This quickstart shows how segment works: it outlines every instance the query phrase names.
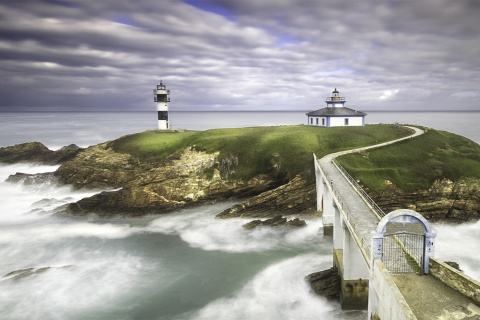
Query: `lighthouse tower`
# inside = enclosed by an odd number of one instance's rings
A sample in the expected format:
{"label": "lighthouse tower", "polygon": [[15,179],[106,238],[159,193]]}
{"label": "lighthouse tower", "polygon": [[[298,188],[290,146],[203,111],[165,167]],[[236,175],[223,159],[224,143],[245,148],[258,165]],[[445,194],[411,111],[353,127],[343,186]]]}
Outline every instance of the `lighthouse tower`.
{"label": "lighthouse tower", "polygon": [[170,129],[170,124],[168,118],[168,104],[170,101],[170,91],[166,89],[166,86],[160,80],[160,84],[155,87],[157,88],[153,90],[154,96],[154,100],[157,104],[158,118],[158,130],[165,130]]}
{"label": "lighthouse tower", "polygon": [[332,96],[327,98],[326,99],[327,107],[344,107],[344,105],[346,101],[344,97],[340,97],[339,93],[336,88],[335,89],[332,93]]}

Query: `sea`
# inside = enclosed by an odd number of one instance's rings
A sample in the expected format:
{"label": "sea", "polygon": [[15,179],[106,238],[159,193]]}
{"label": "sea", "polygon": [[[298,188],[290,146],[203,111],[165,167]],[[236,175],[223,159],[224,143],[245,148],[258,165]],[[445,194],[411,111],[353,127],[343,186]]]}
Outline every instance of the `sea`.
{"label": "sea", "polygon": [[[313,294],[304,279],[307,274],[332,267],[332,238],[323,235],[321,218],[307,218],[307,227],[295,230],[281,230],[261,229],[246,232],[241,226],[250,220],[242,219],[215,220],[215,215],[237,202],[229,201],[185,209],[165,215],[153,215],[137,218],[66,217],[54,214],[56,208],[102,191],[98,190],[76,190],[50,182],[35,184],[5,182],[9,176],[18,172],[31,173],[52,172],[58,167],[26,163],[0,165],[0,319],[113,319],[117,320],[196,319],[341,319],[367,319],[366,311],[343,311],[338,304]],[[0,147],[37,140],[53,150],[72,143],[84,147],[133,133],[156,129],[156,112],[66,113],[0,113]],[[172,128],[192,130],[205,130],[218,128],[306,124],[305,112],[170,112]],[[434,223],[433,228],[436,232],[435,257],[441,260],[458,262],[463,271],[472,278],[480,281],[480,257],[477,253],[480,240],[480,222],[458,224]],[[368,112],[366,123],[390,123],[415,124],[456,133],[480,144],[480,112]],[[30,276],[17,277],[10,272],[30,269]]]}

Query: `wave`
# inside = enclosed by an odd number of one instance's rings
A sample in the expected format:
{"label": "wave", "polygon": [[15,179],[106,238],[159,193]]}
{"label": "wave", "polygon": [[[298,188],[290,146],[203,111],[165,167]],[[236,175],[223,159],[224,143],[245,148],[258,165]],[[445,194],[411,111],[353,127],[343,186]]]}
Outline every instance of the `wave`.
{"label": "wave", "polygon": [[322,227],[322,219],[307,219],[307,227],[290,229],[274,228],[258,228],[251,230],[244,230],[241,226],[251,220],[238,218],[226,219],[215,219],[214,215],[232,204],[222,204],[221,207],[215,206],[209,206],[204,209],[198,208],[184,211],[180,213],[163,216],[152,221],[145,230],[165,234],[174,234],[193,247],[209,251],[240,252],[263,251],[281,248],[297,248],[310,249],[316,246],[321,246],[325,244],[319,232]]}
{"label": "wave", "polygon": [[[258,274],[241,289],[230,297],[218,299],[193,314],[185,314],[176,319],[228,319],[232,320],[255,319],[275,320],[290,319],[344,319],[345,312],[341,311],[338,304],[329,302],[324,298],[312,294],[309,286],[304,279],[305,275],[320,270],[329,268],[331,264],[331,257],[311,253],[290,258],[275,264],[271,265]],[[366,313],[361,311],[357,317],[347,317],[351,319],[365,319]]]}
{"label": "wave", "polygon": [[480,256],[471,253],[478,252],[478,241],[480,241],[480,221],[460,224],[434,223],[432,228],[437,232],[435,247],[435,253],[434,257],[442,261],[453,261],[459,263],[460,267],[464,273],[477,280],[480,280],[480,270],[478,267],[480,263]]}

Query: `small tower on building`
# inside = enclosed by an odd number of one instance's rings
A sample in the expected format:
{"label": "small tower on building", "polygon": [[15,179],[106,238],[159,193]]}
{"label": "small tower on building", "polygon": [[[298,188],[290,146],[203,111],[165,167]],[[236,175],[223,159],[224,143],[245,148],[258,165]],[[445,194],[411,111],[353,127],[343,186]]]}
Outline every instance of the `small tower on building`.
{"label": "small tower on building", "polygon": [[341,96],[335,87],[331,97],[327,97],[325,101],[327,106],[321,109],[307,113],[307,124],[311,126],[331,127],[346,126],[363,126],[366,113],[351,109],[344,106],[346,102],[345,98]]}
{"label": "small tower on building", "polygon": [[170,101],[170,91],[166,89],[166,86],[160,80],[160,84],[155,87],[157,88],[153,90],[154,96],[154,101],[157,105],[158,119],[158,130],[165,130],[170,129],[170,124],[168,114],[168,104]]}

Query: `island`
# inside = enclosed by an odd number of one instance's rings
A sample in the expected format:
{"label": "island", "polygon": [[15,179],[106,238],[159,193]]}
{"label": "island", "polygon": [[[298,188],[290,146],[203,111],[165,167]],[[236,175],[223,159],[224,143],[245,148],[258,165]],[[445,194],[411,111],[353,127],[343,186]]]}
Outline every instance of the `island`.
{"label": "island", "polygon": [[[358,127],[323,128],[299,125],[206,130],[202,131],[176,130],[153,130],[132,134],[85,148],[72,145],[53,152],[37,141],[0,148],[0,162],[7,163],[26,161],[60,165],[55,172],[32,175],[20,173],[10,176],[7,180],[28,183],[50,179],[59,184],[70,185],[76,189],[100,190],[97,194],[57,209],[59,215],[138,216],[152,214],[165,214],[181,208],[228,199],[238,199],[237,204],[218,214],[216,218],[245,217],[268,220],[248,224],[247,228],[266,225],[271,221],[273,225],[302,226],[302,221],[285,219],[284,216],[316,215],[315,178],[313,171],[313,153],[319,158],[330,153],[380,143],[410,135],[412,130],[397,124],[377,124]],[[415,210],[429,219],[460,222],[480,219],[480,145],[462,136],[429,128],[422,128],[427,132],[419,137],[381,148],[340,157],[336,160],[353,176],[386,213],[402,207]]]}

